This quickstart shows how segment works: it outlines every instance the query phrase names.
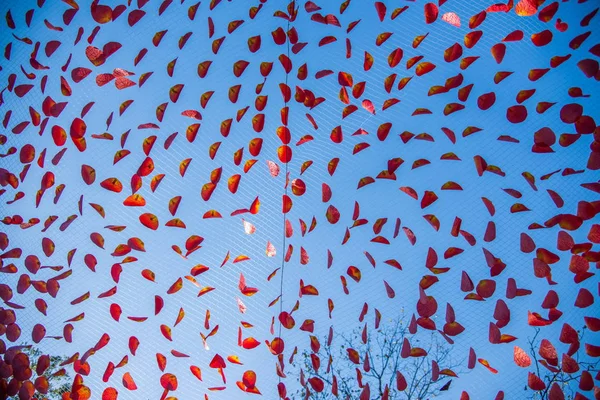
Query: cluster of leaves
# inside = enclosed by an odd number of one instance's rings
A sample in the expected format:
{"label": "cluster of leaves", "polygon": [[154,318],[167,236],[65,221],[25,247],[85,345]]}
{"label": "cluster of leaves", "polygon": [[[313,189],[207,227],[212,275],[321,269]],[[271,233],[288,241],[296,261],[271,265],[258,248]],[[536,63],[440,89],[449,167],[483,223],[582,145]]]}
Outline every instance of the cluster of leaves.
{"label": "cluster of leaves", "polygon": [[[36,381],[39,377],[44,377],[47,382],[48,389],[46,393],[36,392],[31,399],[40,400],[59,400],[64,399],[66,394],[68,400],[71,390],[71,380],[63,365],[67,358],[62,356],[49,356],[49,365],[42,373],[38,375],[38,362],[43,354],[40,349],[26,344],[22,344],[19,351],[27,356],[30,361],[30,367],[32,374],[30,381]],[[18,395],[6,397],[0,394],[0,399],[19,400],[22,398]]]}

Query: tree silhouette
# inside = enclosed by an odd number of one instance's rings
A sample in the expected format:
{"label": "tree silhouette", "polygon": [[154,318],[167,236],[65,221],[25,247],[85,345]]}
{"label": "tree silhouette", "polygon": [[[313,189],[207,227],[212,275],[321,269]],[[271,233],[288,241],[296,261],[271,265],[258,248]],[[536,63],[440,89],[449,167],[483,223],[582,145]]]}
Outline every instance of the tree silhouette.
{"label": "tree silhouette", "polygon": [[[561,336],[562,348],[556,349],[552,343],[539,337],[541,329],[536,327],[534,336],[528,339],[529,346],[528,350],[531,362],[531,366],[535,367],[535,373],[529,373],[529,382],[525,389],[530,392],[529,398],[536,400],[546,400],[560,398],[571,400],[577,398],[574,385],[585,391],[594,389],[594,380],[593,376],[597,373],[600,360],[587,358],[582,358],[578,349],[583,340],[587,327],[583,326],[581,330],[571,332],[572,341],[568,339],[566,331],[564,327]],[[566,350],[560,357],[560,350]]]}
{"label": "tree silhouette", "polygon": [[[317,342],[321,345],[302,352],[292,364],[298,373],[301,386],[292,398],[317,400],[334,398],[345,399],[368,399],[409,400],[424,399],[436,396],[449,388],[453,377],[457,377],[460,371],[456,370],[460,364],[452,359],[450,346],[435,330],[426,335],[411,334],[402,316],[385,324],[374,330],[369,330],[366,325],[355,329],[350,333],[333,334],[331,340],[327,337]],[[401,352],[406,340],[411,343],[412,355],[407,356]]]}

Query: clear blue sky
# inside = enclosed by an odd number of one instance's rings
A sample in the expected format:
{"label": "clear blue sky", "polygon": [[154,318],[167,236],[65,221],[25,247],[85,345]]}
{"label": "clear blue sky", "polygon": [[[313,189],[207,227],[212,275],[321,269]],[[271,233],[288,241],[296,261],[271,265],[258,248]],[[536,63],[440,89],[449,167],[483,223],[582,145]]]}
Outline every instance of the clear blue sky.
{"label": "clear blue sky", "polygon": [[[86,59],[87,38],[96,25],[85,2],[68,27],[61,21],[66,3],[47,1],[40,10],[34,1],[5,1],[0,6],[0,15],[10,9],[17,29],[0,28],[1,48],[12,42],[11,60],[2,59],[1,82],[16,73],[16,86],[31,83],[35,86],[23,99],[5,90],[1,115],[12,109],[2,153],[30,142],[38,154],[46,148],[44,169],[33,163],[23,183],[2,195],[1,214],[42,219],[42,223],[27,230],[3,225],[13,247],[23,248],[22,260],[3,260],[18,265],[17,275],[0,274],[0,280],[15,288],[26,255],[37,254],[44,265],[64,265],[69,250],[76,248],[71,277],[63,281],[57,299],[30,289],[12,300],[26,308],[17,312],[25,341],[35,323],[44,323],[49,336],[62,336],[64,321],[85,311],[85,319],[74,323],[73,343],[45,338],[39,346],[51,354],[85,353],[105,332],[111,336],[110,344],[89,359],[92,373],[84,379],[96,399],[105,387],[116,386],[122,399],[156,398],[161,391],[155,353],[167,355],[167,371],[179,376],[178,399],[200,398],[206,392],[213,399],[247,398],[234,384],[248,368],[256,371],[263,398],[276,398],[275,359],[263,344],[274,337],[268,332],[280,305],[267,307],[280,294],[281,270],[268,282],[267,276],[280,266],[288,244],[294,246],[291,261],[285,264],[282,305],[289,312],[298,299],[299,279],[318,288],[320,295],[303,297],[294,316],[298,326],[291,331],[283,330],[286,361],[294,347],[309,349],[308,333],[297,330],[304,319],[315,319],[315,335],[324,336],[332,324],[337,333],[354,329],[364,302],[370,305],[368,320],[373,322],[373,308],[381,310],[384,320],[415,312],[428,249],[435,249],[440,259],[438,267],[451,267],[427,293],[436,297],[439,307],[435,320],[442,327],[446,302],[452,305],[465,332],[455,338],[453,356],[466,359],[470,346],[500,372],[494,376],[479,364],[463,379],[456,379],[446,397],[457,398],[464,389],[474,398],[492,398],[501,389],[509,399],[522,398],[528,370],[516,367],[512,360],[513,344],[525,348],[534,331],[527,323],[527,310],[545,313],[540,306],[550,286],[533,275],[532,255],[519,251],[520,232],[527,232],[538,245],[560,255],[560,261],[551,267],[564,316],[541,333],[563,353],[567,348],[557,341],[563,322],[581,329],[584,317],[594,312],[572,306],[581,287],[598,296],[597,277],[575,284],[568,269],[570,253],[555,250],[558,227],[527,231],[530,223],[542,223],[559,213],[576,213],[578,201],[598,201],[598,194],[580,186],[599,179],[595,171],[540,180],[543,175],[562,168],[585,169],[592,137],[586,134],[568,148],[553,144],[554,154],[532,154],[534,131],[549,126],[557,135],[574,132],[574,127],[560,122],[560,107],[573,102],[583,105],[585,114],[599,120],[598,81],[586,78],[576,65],[582,58],[598,58],[587,51],[600,40],[596,17],[586,29],[578,24],[598,3],[562,3],[552,22],[502,13],[489,14],[480,27],[483,36],[473,49],[464,48],[464,55],[481,57],[465,71],[443,59],[444,50],[456,42],[463,44],[469,18],[492,3],[449,0],[439,12],[456,12],[463,22],[459,29],[440,20],[426,26],[421,2],[387,2],[388,16],[380,23],[372,2],[353,2],[341,16],[338,2],[322,2],[320,14],[337,14],[342,28],[312,22],[301,1],[294,27],[306,48],[290,57],[294,67],[286,80],[293,91],[297,85],[327,100],[311,110],[293,100],[288,105],[293,157],[288,166],[290,179],[301,178],[306,184],[306,194],[292,197],[293,207],[287,215],[295,231],[283,248],[281,200],[285,182],[285,166],[277,159],[279,115],[284,102],[278,85],[287,78],[278,58],[287,48],[274,44],[270,33],[287,22],[272,15],[286,4],[270,0],[252,21],[247,12],[254,2],[223,2],[210,12],[208,1],[202,2],[193,22],[187,16],[191,2],[175,2],[159,17],[159,2],[151,1],[142,8],[147,14],[132,28],[126,21],[133,4],[116,21],[102,25],[92,44],[99,48],[114,40],[124,46],[97,68]],[[476,283],[490,278],[482,247],[503,260],[508,266],[496,279],[497,291],[486,302],[466,301],[459,287],[462,270]],[[81,154],[68,138],[64,157],[56,167],[50,161],[60,149],[52,142],[51,127],[56,124],[66,129],[90,101],[96,102],[84,119],[87,125],[87,150]],[[151,135],[158,136],[151,155],[156,166],[139,191],[148,203],[143,208],[123,207],[122,202],[131,193],[130,180],[144,158],[142,140]],[[32,125],[17,136],[10,129],[29,118],[29,106],[42,113],[41,104],[46,95],[69,104],[58,118],[51,118],[42,137]],[[98,300],[97,296],[114,286],[110,267],[122,259],[109,255],[115,247],[133,237],[142,238],[147,252],[131,252],[139,260],[124,265],[116,295]],[[460,73],[473,88],[463,110],[444,117],[444,105],[457,101],[457,89],[430,97],[427,90]],[[497,299],[505,299],[513,316],[502,332],[519,337],[512,344],[490,345],[488,329]],[[337,72],[350,72],[355,82],[367,82],[361,98],[349,98],[359,109],[343,120]],[[154,72],[143,86],[117,90],[112,82],[99,88],[94,77],[117,68],[131,71],[136,84],[141,73]],[[264,61],[274,63],[261,94],[268,95],[264,130],[258,134],[252,127],[256,85],[264,82],[258,67]],[[182,291],[167,296],[168,287],[199,263],[211,269],[197,278],[200,285],[216,288],[198,299],[198,289],[185,279]],[[244,366],[228,364],[226,391],[210,393],[208,387],[223,386],[220,376],[207,365],[215,354],[238,355]],[[44,172],[51,170],[66,187],[57,205],[53,204],[54,187],[47,191],[38,209],[34,197]],[[101,378],[108,361],[118,363],[129,351],[126,343],[133,334],[141,341],[138,353],[105,384]],[[530,115],[524,123],[507,122],[505,109],[516,104],[517,92],[535,88],[535,94],[523,103]],[[405,160],[393,180],[381,180],[357,190],[358,179],[377,176],[395,156]],[[517,28],[524,32],[524,40],[507,44],[506,57],[498,66],[489,49]],[[531,68],[548,68],[550,57],[569,54],[573,57],[534,83],[527,76]],[[171,249],[172,244],[184,249],[186,239],[193,234],[204,237],[203,247],[184,260]],[[241,320],[255,325],[242,333],[263,342],[257,349],[245,350],[236,345]],[[356,201],[369,224],[352,229],[349,242],[341,244]],[[34,71],[29,63],[32,46],[15,39],[12,34],[41,42],[37,60],[51,69]],[[171,217],[167,204],[174,196],[183,196],[176,216],[186,224],[186,230],[163,226]],[[416,55],[438,66],[431,72],[417,78],[414,67],[406,71],[406,61]],[[199,193],[215,168],[223,167],[220,183],[207,203]],[[488,172],[479,178],[472,159],[476,154],[504,170],[504,177]],[[219,324],[219,333],[208,340],[210,350],[204,350],[200,336],[207,309],[211,314],[211,328]],[[462,228],[478,239],[475,246],[449,234],[455,217],[462,218]],[[507,301],[505,294],[508,277],[534,294]],[[390,245],[372,243],[372,224],[379,218],[389,219],[380,234],[390,240]],[[555,34],[552,43],[536,48],[529,37],[547,28]],[[137,217],[146,211],[157,215],[161,225],[155,232],[142,226]],[[393,239],[396,217],[416,234],[417,242],[413,247],[402,231]],[[496,93],[496,103],[485,112],[477,108],[477,97],[491,91]],[[106,191],[98,183],[115,176],[124,184],[121,194]],[[238,288],[240,272],[259,292],[251,298],[241,294]],[[2,167],[16,174],[22,170],[17,154],[0,160]],[[258,195],[261,202],[260,213],[230,216],[233,210],[247,208]],[[131,129],[124,147],[132,153],[113,166],[114,153],[121,149],[120,136]],[[81,164],[93,166],[97,180],[89,187],[81,180]],[[83,194],[83,213],[62,233],[58,228],[69,215],[78,214],[77,203]],[[576,243],[583,243],[594,221],[585,221],[580,229],[571,233]],[[87,67],[94,71],[77,85],[71,79],[72,68]],[[405,144],[399,137],[404,131],[429,134],[434,141],[412,139]],[[124,372],[131,372],[139,390],[130,393],[120,383]],[[401,63],[393,69],[387,63],[388,55],[398,47],[405,51]],[[423,210],[419,205],[424,191],[434,191],[440,199]],[[264,140],[259,157],[251,157],[247,143],[258,136]],[[592,34],[577,51],[569,48],[569,41],[587,30]],[[44,257],[40,242],[46,236],[57,244],[52,257]],[[338,209],[342,218],[332,226],[324,216],[330,203]],[[193,144],[185,139],[186,128],[197,121],[202,125]],[[497,238],[487,244],[483,239],[488,221],[496,222]],[[240,59],[250,62],[242,77],[234,77],[231,65]],[[254,54],[248,50],[247,38],[261,34],[262,48]],[[227,190],[227,179],[236,173],[242,176],[236,195]],[[393,124],[386,141],[377,140],[377,128],[388,121]],[[243,85],[237,103],[231,104],[226,92],[237,83]],[[50,58],[45,57],[44,45],[52,39],[63,43]],[[169,101],[169,88],[176,84],[185,85],[177,103]],[[363,271],[358,285],[345,274],[349,264]],[[330,139],[331,130],[341,124],[344,142],[335,145]],[[106,239],[105,250],[97,248],[88,237],[96,231]],[[113,321],[108,309],[115,302],[124,310],[120,322]],[[557,210],[546,189],[560,193],[566,205]],[[383,89],[383,80],[394,72],[398,77],[390,94]],[[448,247],[461,247],[465,252],[446,261],[442,255]],[[93,254],[99,262],[94,273],[84,265],[84,255]],[[310,225],[313,215],[318,225],[302,238],[299,219]],[[48,316],[43,316],[33,306],[38,297],[48,302]],[[199,62],[213,61],[204,80],[196,74]],[[442,226],[437,233],[422,216],[436,214]],[[321,201],[321,184],[330,185],[333,195],[328,204]],[[155,193],[150,190],[150,179],[161,172],[166,175]],[[60,91],[60,76],[69,82],[74,93],[66,98]],[[276,161],[282,171],[276,179],[270,175],[266,160]],[[220,135],[221,121],[234,118],[229,137]],[[362,70],[365,50],[376,60],[370,71]],[[205,110],[200,107],[199,97],[207,91],[215,91]],[[165,308],[154,317],[154,295],[164,298]],[[203,382],[198,382],[189,372],[190,364],[202,368]],[[336,173],[330,177],[326,166],[334,156],[340,159]],[[570,98],[568,89],[579,86],[589,98]],[[45,233],[39,232],[48,215],[60,217]],[[180,115],[190,108],[203,114],[200,122]],[[535,111],[537,102],[557,103],[542,115]],[[463,191],[439,190],[449,180],[461,184]],[[538,190],[534,191],[521,174],[527,171],[535,176]],[[491,199],[497,212],[491,218],[480,198]],[[32,279],[49,279],[58,273],[43,268]],[[214,161],[208,157],[208,147],[215,142],[222,142]],[[173,328],[171,343],[160,334],[161,323]],[[382,32],[394,33],[383,45],[375,46],[375,38]],[[162,122],[156,121],[156,106],[169,103]],[[242,218],[256,225],[256,234],[245,235]],[[211,51],[212,40],[226,36],[217,56]],[[497,85],[493,78],[498,70],[514,73]],[[411,186],[420,196],[417,202],[398,189]],[[202,219],[208,209],[218,209],[223,219]],[[151,43],[154,33],[168,30],[158,48]],[[513,203],[524,203],[531,212],[510,213]],[[76,306],[69,303],[89,290],[92,298]],[[295,72],[306,62],[309,78],[300,81]],[[146,268],[156,273],[156,283],[145,280],[140,273]],[[382,112],[383,101],[395,96],[401,102]],[[363,99],[373,101],[376,116],[360,107]],[[181,160],[192,159],[184,178],[178,173]],[[556,17],[570,25],[566,33],[555,30]],[[168,151],[162,145],[172,132],[180,132]],[[383,279],[396,290],[396,298],[387,299]],[[104,219],[87,204],[100,203],[107,213]],[[402,272],[382,263],[393,258],[402,263]],[[391,10],[406,5],[410,8],[392,21]],[[301,246],[310,254],[307,266],[299,263]],[[227,34],[228,22],[245,20],[232,34]],[[454,145],[441,130],[443,126],[457,133]],[[106,131],[115,138],[111,142],[90,137]],[[271,259],[264,254],[269,240],[278,253]],[[121,117],[118,105],[129,99],[135,100]],[[319,48],[319,40],[331,34],[337,41]],[[416,50],[411,45],[415,36],[429,34]],[[232,155],[244,147],[242,163],[235,166]],[[431,164],[411,170],[413,161],[426,158]],[[371,146],[353,156],[353,147],[363,141]],[[149,52],[135,67],[133,60],[143,47]],[[396,89],[400,78],[414,76],[403,90]],[[462,161],[439,160],[447,152],[454,152]],[[462,131],[470,125],[482,130],[464,138]],[[173,325],[181,306],[187,315],[177,327]],[[26,27],[24,14],[35,8],[31,27]],[[346,276],[350,295],[344,295],[339,275]],[[215,35],[209,40],[207,18],[214,20]],[[122,233],[104,229],[107,225],[127,225]],[[524,196],[516,200],[502,189],[516,189]],[[235,121],[237,110],[250,106],[240,123]],[[328,317],[327,298],[336,303],[331,321]],[[127,316],[149,316],[143,324],[127,320]],[[25,192],[25,198],[7,206],[17,191]],[[179,37],[193,33],[181,51],[178,46]],[[160,129],[136,129],[140,124],[155,122]],[[237,296],[248,306],[244,316],[238,311]],[[600,336],[587,332],[585,341],[598,344]],[[316,71],[333,70],[334,74],[316,80]],[[259,161],[245,174],[244,163],[251,158]],[[43,20],[64,28],[61,33],[48,29]],[[501,135],[511,135],[519,144],[496,140]],[[432,114],[412,116],[416,108],[428,108]],[[39,80],[48,75],[45,95],[40,92]],[[374,269],[363,254],[367,250],[378,263]],[[346,59],[346,37],[351,39],[352,57]],[[312,134],[315,140],[296,146],[302,136]],[[334,255],[333,268],[327,269],[327,249]],[[177,58],[172,78],[167,73],[167,64]],[[85,28],[80,43],[73,45],[79,27]],[[233,264],[233,259],[242,253],[251,260]],[[174,349],[191,357],[178,359],[169,353]],[[319,127],[315,130],[304,114],[311,113]],[[356,19],[361,21],[348,35],[345,28]],[[37,76],[29,83],[21,67]],[[296,377],[284,380],[292,393]],[[350,136],[360,128],[370,133],[364,136]],[[301,175],[301,166],[309,160],[314,163]],[[73,55],[66,73],[59,68]],[[219,268],[228,251],[232,259]],[[113,112],[110,128],[105,122]]]}

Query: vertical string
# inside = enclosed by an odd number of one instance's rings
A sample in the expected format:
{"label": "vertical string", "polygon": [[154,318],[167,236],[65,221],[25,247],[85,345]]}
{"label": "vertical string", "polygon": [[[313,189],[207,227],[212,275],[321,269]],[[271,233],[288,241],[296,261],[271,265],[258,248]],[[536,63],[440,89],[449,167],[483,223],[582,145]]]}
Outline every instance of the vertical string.
{"label": "vertical string", "polygon": [[[283,310],[283,287],[284,277],[286,245],[286,219],[287,211],[283,213],[282,236],[283,236],[282,240],[281,263],[280,294],[279,303],[279,312],[277,316],[278,324],[278,337],[281,338],[282,326],[279,316]],[[290,20],[292,16],[287,20],[286,39],[287,46],[286,55],[289,60],[290,52],[290,42],[288,33],[290,29]],[[287,196],[288,192],[288,161],[285,164],[285,174],[284,195]],[[289,110],[287,110],[287,122],[283,125],[287,128],[289,124]],[[285,77],[285,85],[288,86],[288,76],[289,74],[286,70]],[[287,108],[288,104],[287,98],[284,98],[284,108]],[[292,0],[290,4],[292,4],[295,13],[295,0]],[[281,383],[281,377],[278,373],[278,382]]]}

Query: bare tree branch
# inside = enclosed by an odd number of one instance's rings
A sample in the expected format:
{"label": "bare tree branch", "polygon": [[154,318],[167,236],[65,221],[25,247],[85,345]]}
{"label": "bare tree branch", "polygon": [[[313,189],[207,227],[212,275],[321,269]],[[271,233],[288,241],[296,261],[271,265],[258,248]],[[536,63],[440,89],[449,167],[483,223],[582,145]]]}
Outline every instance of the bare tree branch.
{"label": "bare tree branch", "polygon": [[[432,361],[436,361],[440,369],[448,369],[461,373],[466,371],[455,371],[461,364],[452,360],[450,346],[433,330],[430,335],[422,331],[413,335],[409,333],[402,316],[376,329],[368,329],[363,342],[364,325],[349,332],[335,334],[329,346],[325,337],[318,352],[313,354],[321,360],[321,367],[315,372],[312,361],[310,349],[303,351],[293,366],[298,372],[302,369],[305,375],[305,385],[297,390],[295,397],[318,400],[332,398],[333,375],[337,377],[337,399],[357,399],[365,386],[369,385],[372,399],[382,399],[387,390],[388,400],[409,400],[424,399],[438,395],[441,388],[453,377],[442,375],[435,381],[432,380]],[[426,350],[427,356],[402,358],[400,352],[405,338],[414,345],[418,345]],[[395,382],[397,372],[401,372],[407,382],[406,390],[399,391]],[[325,387],[321,393],[317,393],[308,381],[312,378],[319,378]],[[348,349],[356,351],[359,356],[359,364],[350,360]],[[332,356],[332,364],[330,373],[325,372],[324,363],[329,361]],[[364,369],[366,356],[369,361],[369,368]],[[357,371],[362,375],[361,386],[358,380]]]}

